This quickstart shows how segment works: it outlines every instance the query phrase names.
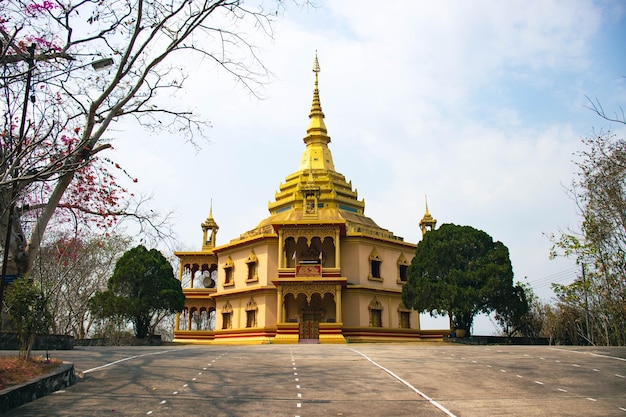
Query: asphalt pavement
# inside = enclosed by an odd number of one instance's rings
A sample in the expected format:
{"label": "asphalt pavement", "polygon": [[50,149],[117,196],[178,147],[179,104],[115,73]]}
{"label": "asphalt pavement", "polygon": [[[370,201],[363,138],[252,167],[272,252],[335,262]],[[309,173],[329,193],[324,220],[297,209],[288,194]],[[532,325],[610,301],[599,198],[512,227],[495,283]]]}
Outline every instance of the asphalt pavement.
{"label": "asphalt pavement", "polygon": [[543,346],[480,346],[423,343],[417,344],[280,345],[242,346],[82,347],[69,351],[52,352],[52,356],[73,362],[83,378],[76,385],[8,412],[4,416],[359,416],[626,416],[626,348],[557,347]]}

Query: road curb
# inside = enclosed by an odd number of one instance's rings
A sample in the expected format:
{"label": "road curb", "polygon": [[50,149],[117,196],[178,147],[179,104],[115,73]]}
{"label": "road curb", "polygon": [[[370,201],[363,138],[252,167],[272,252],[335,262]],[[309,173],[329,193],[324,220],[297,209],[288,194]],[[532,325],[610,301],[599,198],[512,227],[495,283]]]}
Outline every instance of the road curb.
{"label": "road curb", "polygon": [[60,389],[73,385],[77,381],[73,363],[62,363],[56,370],[49,374],[34,379],[28,382],[9,388],[0,391],[0,414],[52,393]]}

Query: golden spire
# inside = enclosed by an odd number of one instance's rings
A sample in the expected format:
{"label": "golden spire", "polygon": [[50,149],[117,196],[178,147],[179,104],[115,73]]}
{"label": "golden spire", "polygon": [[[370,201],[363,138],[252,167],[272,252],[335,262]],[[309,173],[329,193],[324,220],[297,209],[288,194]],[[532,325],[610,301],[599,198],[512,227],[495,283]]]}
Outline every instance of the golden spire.
{"label": "golden spire", "polygon": [[318,74],[321,71],[316,51],[313,70],[315,76],[313,98],[311,110],[309,116],[310,122],[307,131],[308,135],[315,134],[321,134],[325,135],[327,132],[324,120],[324,114],[322,110],[319,94]]}
{"label": "golden spire", "polygon": [[331,140],[327,133],[327,129],[324,120],[324,114],[322,110],[319,94],[319,77],[320,67],[316,51],[314,62],[313,71],[315,75],[314,86],[313,99],[309,117],[310,121],[307,130],[307,136],[303,139],[306,146],[306,148],[302,156],[300,166],[300,170],[319,169],[335,171],[331,153],[327,145]]}
{"label": "golden spire", "polygon": [[427,196],[425,196],[425,207],[426,205],[425,213],[423,217],[419,222],[419,226],[422,232],[422,237],[429,231],[434,230],[437,222],[432,216],[429,212],[428,207]]}

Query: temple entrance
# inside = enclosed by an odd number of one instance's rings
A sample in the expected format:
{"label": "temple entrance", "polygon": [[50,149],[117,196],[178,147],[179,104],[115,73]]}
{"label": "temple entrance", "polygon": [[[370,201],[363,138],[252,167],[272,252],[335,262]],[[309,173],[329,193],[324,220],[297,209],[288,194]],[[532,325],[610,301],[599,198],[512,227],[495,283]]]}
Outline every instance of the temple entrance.
{"label": "temple entrance", "polygon": [[325,312],[320,295],[316,293],[311,296],[310,302],[304,297],[298,297],[298,299],[301,303],[299,311],[299,340],[319,340],[319,323],[324,321]]}
{"label": "temple entrance", "polygon": [[319,339],[319,329],[320,315],[310,314],[303,315],[303,319],[300,323],[300,339]]}

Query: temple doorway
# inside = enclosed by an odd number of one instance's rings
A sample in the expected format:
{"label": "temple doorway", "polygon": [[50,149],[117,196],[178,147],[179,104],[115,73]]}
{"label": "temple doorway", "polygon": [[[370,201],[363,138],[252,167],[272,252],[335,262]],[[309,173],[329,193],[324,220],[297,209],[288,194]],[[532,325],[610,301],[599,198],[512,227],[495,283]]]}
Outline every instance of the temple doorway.
{"label": "temple doorway", "polygon": [[297,298],[300,302],[299,315],[299,339],[302,341],[306,341],[319,340],[319,323],[325,321],[325,310],[323,306],[322,300],[319,294],[315,293],[311,297],[310,301],[303,296]]}

